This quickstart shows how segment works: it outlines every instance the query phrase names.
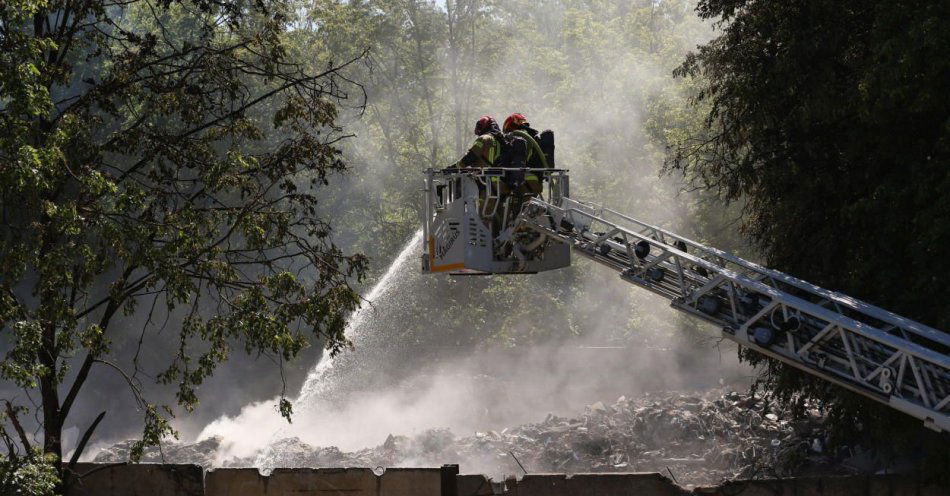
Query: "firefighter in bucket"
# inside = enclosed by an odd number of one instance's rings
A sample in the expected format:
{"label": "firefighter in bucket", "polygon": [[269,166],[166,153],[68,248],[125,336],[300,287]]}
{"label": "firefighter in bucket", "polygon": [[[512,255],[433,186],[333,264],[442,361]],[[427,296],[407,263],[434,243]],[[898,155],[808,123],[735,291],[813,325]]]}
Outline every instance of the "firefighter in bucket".
{"label": "firefighter in bucket", "polygon": [[[486,183],[480,187],[479,210],[482,214],[483,219],[490,223],[493,238],[516,216],[521,205],[521,191],[524,187],[525,172],[511,169],[524,169],[529,151],[527,142],[521,137],[503,133],[493,116],[485,115],[478,119],[475,125],[474,132],[477,137],[465,155],[457,162],[449,167],[462,169],[469,168],[507,168],[502,174],[484,176]],[[488,194],[488,190],[497,192],[497,195]]]}

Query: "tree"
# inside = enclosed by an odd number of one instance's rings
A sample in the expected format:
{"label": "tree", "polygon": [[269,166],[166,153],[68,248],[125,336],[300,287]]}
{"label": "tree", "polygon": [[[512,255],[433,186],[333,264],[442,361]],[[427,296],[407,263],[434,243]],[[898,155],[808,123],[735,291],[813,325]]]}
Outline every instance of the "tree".
{"label": "tree", "polygon": [[51,456],[45,456],[35,453],[28,456],[9,459],[0,453],[0,492],[5,495],[16,496],[47,496],[53,494],[60,480],[55,469],[54,461]]}
{"label": "tree", "polygon": [[[108,367],[124,377],[144,412],[144,431],[132,457],[174,432],[168,420],[178,409],[150,402],[138,369],[143,334],[157,328],[149,323],[139,330],[116,328],[115,319],[143,305],[180,314],[183,324],[176,330],[177,350],[154,379],[177,387],[176,405],[187,412],[198,403],[197,387],[230,355],[232,345],[286,362],[316,337],[335,353],[345,346],[344,318],[360,302],[350,283],[363,277],[365,257],[345,254],[330,241],[331,226],[316,214],[319,187],[346,168],[336,144],[346,136],[335,123],[339,108],[361,89],[340,72],[363,55],[313,71],[288,56],[287,34],[295,27],[293,3],[285,1],[230,2],[213,0],[61,1],[24,0],[0,4],[0,204],[3,216],[0,239],[0,324],[8,351],[0,364],[0,376],[27,391],[8,407],[2,431],[12,461],[31,454],[35,440],[9,433],[23,431],[20,419],[38,410],[43,453],[60,462],[63,456],[62,429],[93,367]],[[110,341],[131,332],[142,333],[131,371],[110,360]],[[103,415],[87,428],[68,465],[73,466]],[[280,413],[290,416],[290,403],[283,400]],[[39,404],[28,403],[37,391]]]}
{"label": "tree", "polygon": [[[945,2],[911,1],[826,1],[771,3],[740,0],[702,0],[697,8],[701,18],[720,19],[721,35],[688,56],[676,74],[698,77],[697,105],[708,110],[703,130],[675,147],[667,165],[696,180],[699,186],[717,192],[723,200],[745,203],[743,227],[771,266],[944,329],[950,327],[948,275],[950,271],[950,174],[947,169],[950,107],[950,62],[945,55],[950,47],[950,33],[942,28],[950,12]],[[887,446],[918,437],[901,434],[921,431],[918,423],[775,362],[768,362],[764,385],[785,398],[819,398],[831,407],[841,432],[866,437],[869,430]],[[745,354],[754,364],[764,361],[760,355]],[[934,444],[945,444],[947,438],[929,435]],[[864,425],[866,433],[854,434],[854,426]]]}

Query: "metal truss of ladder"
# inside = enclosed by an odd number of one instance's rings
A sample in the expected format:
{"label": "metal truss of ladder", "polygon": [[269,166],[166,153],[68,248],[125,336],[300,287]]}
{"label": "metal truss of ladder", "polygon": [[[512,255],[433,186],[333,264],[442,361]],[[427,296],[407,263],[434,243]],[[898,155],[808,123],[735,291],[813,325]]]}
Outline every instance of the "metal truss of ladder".
{"label": "metal truss of ladder", "polygon": [[724,337],[920,419],[931,429],[950,431],[950,335],[848,296],[840,294],[693,241],[660,228],[604,208],[566,198],[556,206],[539,199],[531,199],[516,221],[573,247],[575,251],[618,271],[623,279],[670,299],[671,306],[719,326]]}

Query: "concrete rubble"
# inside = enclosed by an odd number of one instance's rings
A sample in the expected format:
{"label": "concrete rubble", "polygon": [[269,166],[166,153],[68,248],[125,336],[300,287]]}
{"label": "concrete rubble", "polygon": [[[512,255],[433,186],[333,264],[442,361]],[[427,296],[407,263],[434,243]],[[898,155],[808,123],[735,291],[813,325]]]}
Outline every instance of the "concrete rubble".
{"label": "concrete rubble", "polygon": [[[588,406],[583,414],[572,418],[549,415],[541,422],[497,431],[486,431],[460,437],[445,429],[433,429],[413,436],[391,435],[379,446],[346,453],[334,447],[314,447],[296,438],[284,439],[272,445],[278,467],[417,467],[459,463],[464,473],[485,473],[499,477],[508,474],[551,472],[571,473],[590,472],[658,472],[669,476],[682,485],[713,484],[725,480],[786,476],[842,474],[872,471],[869,455],[856,448],[831,453],[825,450],[827,435],[823,428],[824,417],[818,409],[808,407],[804,420],[792,420],[790,412],[777,403],[741,393],[717,391],[703,395],[683,394],[646,395],[635,400],[622,397],[609,404],[598,402]],[[156,447],[146,451],[144,462],[194,463],[210,468],[216,459],[220,439],[210,439],[194,444],[165,444],[160,452]],[[128,459],[128,441],[98,453],[95,462],[119,462]],[[254,458],[226,460],[222,465],[232,467],[251,466]]]}
{"label": "concrete rubble", "polygon": [[[163,442],[160,447],[150,447],[145,450],[141,461],[147,463],[193,464],[208,468],[215,466],[215,461],[220,444],[220,439],[212,438],[193,443]],[[98,453],[92,462],[115,463],[128,461],[131,450],[135,441],[129,440],[114,445]]]}

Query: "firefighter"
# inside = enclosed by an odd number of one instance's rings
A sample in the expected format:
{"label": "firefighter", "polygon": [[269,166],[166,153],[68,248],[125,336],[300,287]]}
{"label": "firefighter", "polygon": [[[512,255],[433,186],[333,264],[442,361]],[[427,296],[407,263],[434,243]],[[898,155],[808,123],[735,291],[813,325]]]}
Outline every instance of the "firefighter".
{"label": "firefighter", "polygon": [[486,115],[477,120],[474,131],[477,138],[468,151],[461,159],[450,167],[461,168],[482,168],[495,166],[501,157],[502,149],[502,135],[497,123],[492,116]]}
{"label": "firefighter", "polygon": [[[497,122],[492,116],[484,115],[475,124],[474,133],[477,137],[467,153],[457,162],[451,165],[450,168],[486,168],[503,166],[503,153],[506,140]],[[493,237],[500,231],[505,222],[505,208],[511,190],[496,174],[482,178],[486,181],[479,185],[479,210],[482,217],[490,227]]]}
{"label": "firefighter", "polygon": [[[520,113],[513,113],[505,120],[503,129],[506,135],[516,139],[521,138],[526,144],[525,165],[530,169],[541,169],[550,168],[547,159],[538,142],[539,133],[531,127],[524,115]],[[512,210],[516,216],[523,204],[533,197],[539,196],[543,192],[542,177],[534,171],[526,171],[523,184],[513,192],[511,204]]]}
{"label": "firefighter", "polygon": [[524,115],[520,113],[513,113],[505,120],[503,130],[507,134],[524,139],[527,144],[527,152],[526,161],[527,167],[536,169],[547,168],[551,167],[548,162],[547,158],[539,143],[540,137],[540,133],[531,127]]}

